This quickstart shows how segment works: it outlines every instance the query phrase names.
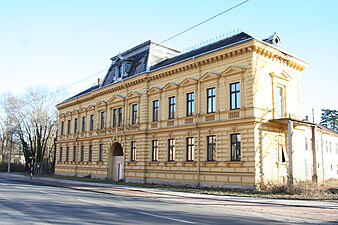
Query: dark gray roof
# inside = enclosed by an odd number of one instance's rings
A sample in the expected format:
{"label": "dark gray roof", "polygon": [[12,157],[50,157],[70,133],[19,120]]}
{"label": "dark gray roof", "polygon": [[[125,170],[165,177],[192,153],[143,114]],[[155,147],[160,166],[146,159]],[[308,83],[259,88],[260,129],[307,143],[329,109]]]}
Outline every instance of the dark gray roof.
{"label": "dark gray roof", "polygon": [[[89,93],[104,86],[107,86],[119,81],[118,79],[116,82],[115,71],[117,66],[125,61],[124,66],[123,79],[139,74],[143,72],[147,72],[147,66],[149,59],[149,50],[152,43],[150,40],[141,44],[118,55],[114,56],[111,60],[113,61],[101,85],[96,85],[64,101],[65,102],[74,99],[78,97]],[[187,60],[190,58],[205,54],[214,51],[218,49],[226,48],[234,45],[254,39],[253,37],[243,32],[232,36],[199,48],[179,55],[162,60],[158,63],[150,67],[149,72],[183,61]],[[170,49],[173,53],[175,51]]]}
{"label": "dark gray roof", "polygon": [[253,39],[253,37],[243,32],[240,33],[235,35],[221,40],[216,42],[199,48],[179,55],[178,56],[167,59],[153,66],[152,66],[150,70],[155,70],[159,68],[167,66],[178,62],[183,61],[192,57],[200,55],[217,49],[222,48],[239,43],[239,42],[248,41]]}

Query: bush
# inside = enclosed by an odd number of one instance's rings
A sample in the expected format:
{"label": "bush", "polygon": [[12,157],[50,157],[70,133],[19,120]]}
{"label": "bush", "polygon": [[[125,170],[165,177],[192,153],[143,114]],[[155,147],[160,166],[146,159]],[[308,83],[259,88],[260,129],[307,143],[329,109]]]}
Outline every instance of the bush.
{"label": "bush", "polygon": [[[11,172],[26,172],[26,169],[25,164],[15,163],[11,163]],[[6,163],[0,163],[0,172],[7,172],[8,170],[8,164]]]}

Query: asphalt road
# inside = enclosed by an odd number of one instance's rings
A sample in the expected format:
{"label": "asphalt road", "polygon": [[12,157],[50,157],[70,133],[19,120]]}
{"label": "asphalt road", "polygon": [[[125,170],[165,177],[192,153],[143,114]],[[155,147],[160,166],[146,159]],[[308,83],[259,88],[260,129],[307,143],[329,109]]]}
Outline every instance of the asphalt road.
{"label": "asphalt road", "polygon": [[209,205],[197,205],[186,203],[180,203],[140,197],[123,196],[75,190],[66,188],[54,187],[23,183],[15,181],[10,181],[0,180],[0,224],[289,224],[285,221],[278,221],[260,216],[250,216],[240,211],[226,210]]}

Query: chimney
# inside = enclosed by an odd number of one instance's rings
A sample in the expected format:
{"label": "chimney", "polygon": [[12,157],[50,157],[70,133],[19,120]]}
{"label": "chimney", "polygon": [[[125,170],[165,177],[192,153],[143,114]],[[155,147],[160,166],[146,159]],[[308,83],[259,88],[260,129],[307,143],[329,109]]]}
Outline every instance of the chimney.
{"label": "chimney", "polygon": [[101,79],[99,77],[98,79],[98,85],[102,84],[101,83]]}

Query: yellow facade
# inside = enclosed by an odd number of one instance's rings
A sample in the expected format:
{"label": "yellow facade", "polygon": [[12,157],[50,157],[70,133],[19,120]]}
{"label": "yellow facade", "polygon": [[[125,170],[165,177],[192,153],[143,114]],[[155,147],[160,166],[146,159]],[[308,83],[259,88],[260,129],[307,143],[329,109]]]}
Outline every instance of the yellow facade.
{"label": "yellow facade", "polygon": [[[281,51],[277,47],[252,38],[244,42],[240,42],[187,58],[153,70],[150,69],[134,76],[97,88],[57,105],[59,112],[59,134],[57,152],[56,174],[97,177],[130,182],[164,183],[201,186],[237,187],[254,188],[263,182],[286,182],[289,173],[288,130],[287,124],[279,121],[280,118],[291,118],[298,120],[302,118],[301,109],[302,102],[300,85],[301,73],[306,65],[303,61]],[[91,129],[90,118],[92,114],[93,120],[93,129]],[[170,113],[170,107],[176,109]],[[188,98],[194,99],[189,104]]]}

